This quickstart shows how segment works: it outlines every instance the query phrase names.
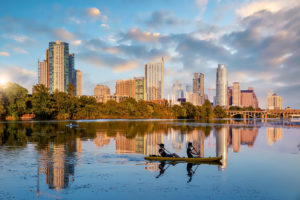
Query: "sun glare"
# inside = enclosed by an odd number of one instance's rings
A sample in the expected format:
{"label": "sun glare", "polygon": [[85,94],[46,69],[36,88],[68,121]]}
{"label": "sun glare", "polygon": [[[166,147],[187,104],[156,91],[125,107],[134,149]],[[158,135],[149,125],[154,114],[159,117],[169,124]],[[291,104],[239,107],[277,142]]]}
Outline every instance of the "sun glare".
{"label": "sun glare", "polygon": [[1,86],[5,85],[8,81],[8,78],[6,77],[0,77],[0,84]]}

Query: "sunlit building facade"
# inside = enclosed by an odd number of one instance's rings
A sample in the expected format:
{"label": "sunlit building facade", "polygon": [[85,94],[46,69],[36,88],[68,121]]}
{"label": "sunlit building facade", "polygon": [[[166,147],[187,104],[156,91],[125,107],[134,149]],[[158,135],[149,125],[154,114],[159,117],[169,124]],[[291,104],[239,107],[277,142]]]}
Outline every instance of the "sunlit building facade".
{"label": "sunlit building facade", "polygon": [[67,92],[67,86],[69,82],[69,44],[64,42],[58,41],[54,42],[49,42],[49,88],[51,92],[52,92],[56,90],[63,92]]}
{"label": "sunlit building facade", "polygon": [[76,79],[76,83],[75,86],[76,92],[76,96],[81,96],[83,93],[82,78],[82,72],[80,70],[76,70],[75,72],[76,76],[75,75]]}
{"label": "sunlit building facade", "polygon": [[238,82],[234,82],[232,86],[232,106],[239,106],[240,108],[241,102],[241,96],[240,83]]}
{"label": "sunlit building facade", "polygon": [[94,88],[94,96],[99,96],[110,95],[110,88],[108,86],[104,85],[97,84]]}
{"label": "sunlit building facade", "polygon": [[141,100],[145,100],[145,81],[144,77],[136,77],[134,78],[135,82],[135,98],[137,101]]}
{"label": "sunlit building facade", "polygon": [[194,73],[193,76],[193,93],[197,93],[198,94],[200,99],[200,103],[201,105],[203,104],[205,100],[204,85],[204,74],[200,73]]}
{"label": "sunlit building facade", "polygon": [[257,98],[253,88],[251,87],[250,87],[246,90],[241,90],[241,107],[253,107],[255,109],[259,107],[258,99]]}
{"label": "sunlit building facade", "polygon": [[151,63],[145,64],[145,84],[146,100],[150,101],[155,100],[160,100],[164,98],[164,60],[162,57],[162,61],[157,63]]}
{"label": "sunlit building facade", "polygon": [[116,91],[116,95],[128,96],[129,97],[135,98],[136,92],[136,83],[135,79],[130,79],[128,80],[119,80],[116,82],[116,86],[115,91]]}
{"label": "sunlit building facade", "polygon": [[227,107],[228,103],[228,97],[227,93],[228,85],[228,71],[226,65],[222,64],[219,64],[217,69],[216,78],[216,99],[215,101],[216,105],[222,106],[223,107]]}
{"label": "sunlit building facade", "polygon": [[43,84],[44,86],[48,87],[48,65],[46,60],[42,61],[38,61],[38,82],[39,84]]}
{"label": "sunlit building facade", "polygon": [[267,99],[267,109],[270,110],[281,110],[282,108],[282,97],[280,97],[280,96],[276,94],[275,94],[272,90],[268,92]]}

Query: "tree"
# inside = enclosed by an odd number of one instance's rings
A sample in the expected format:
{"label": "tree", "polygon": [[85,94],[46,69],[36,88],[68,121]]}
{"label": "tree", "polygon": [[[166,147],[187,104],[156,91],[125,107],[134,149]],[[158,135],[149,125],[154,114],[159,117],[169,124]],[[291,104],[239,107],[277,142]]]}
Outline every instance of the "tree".
{"label": "tree", "polygon": [[8,83],[6,88],[4,90],[4,94],[5,106],[7,110],[8,114],[8,115],[13,117],[13,119],[17,119],[26,112],[26,98],[28,93],[27,89],[26,89],[15,83]]}
{"label": "tree", "polygon": [[51,98],[48,88],[42,84],[38,84],[33,87],[33,92],[31,100],[32,106],[32,110],[35,115],[37,119],[52,119],[54,114],[54,104]]}
{"label": "tree", "polygon": [[225,111],[221,106],[217,105],[214,109],[214,116],[217,118],[225,118],[227,115]]}
{"label": "tree", "polygon": [[67,88],[67,92],[69,96],[73,96],[76,95],[76,91],[74,86],[70,81]]}
{"label": "tree", "polygon": [[202,105],[201,110],[201,115],[203,119],[209,119],[213,118],[213,112],[211,104],[209,100],[205,100],[205,103]]}
{"label": "tree", "polygon": [[6,110],[4,105],[4,101],[2,93],[0,93],[0,119],[3,119],[6,113]]}

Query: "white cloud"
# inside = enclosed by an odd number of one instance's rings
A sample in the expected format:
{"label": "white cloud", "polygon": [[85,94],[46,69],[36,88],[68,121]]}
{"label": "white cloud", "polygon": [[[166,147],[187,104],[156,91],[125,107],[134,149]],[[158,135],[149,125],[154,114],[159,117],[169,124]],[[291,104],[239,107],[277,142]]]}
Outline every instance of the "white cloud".
{"label": "white cloud", "polygon": [[3,37],[6,38],[14,40],[21,43],[25,42],[27,40],[33,40],[31,39],[27,36],[23,35],[12,35],[4,34]]}
{"label": "white cloud", "polygon": [[159,39],[160,33],[154,33],[141,31],[139,28],[134,28],[130,29],[128,33],[127,33],[125,37],[128,39],[133,39],[143,42],[157,41]]}
{"label": "white cloud", "polygon": [[24,54],[28,54],[28,51],[25,50],[20,48],[13,48],[14,52]]}
{"label": "white cloud", "polygon": [[204,12],[206,9],[206,5],[207,7],[208,0],[196,0],[196,4],[200,9],[201,12]]}
{"label": "white cloud", "polygon": [[114,72],[118,73],[128,71],[135,69],[138,65],[139,64],[135,61],[127,61],[126,63],[118,65],[114,67]]}
{"label": "white cloud", "polygon": [[75,38],[75,36],[67,30],[64,28],[58,28],[53,30],[54,35],[63,40],[71,40]]}
{"label": "white cloud", "polygon": [[111,28],[106,24],[103,23],[102,25],[101,23],[101,27],[108,30],[109,29]]}
{"label": "white cloud", "polygon": [[76,46],[77,46],[81,44],[83,42],[80,40],[76,40],[71,43]]}
{"label": "white cloud", "polygon": [[87,14],[92,17],[99,17],[101,13],[99,9],[95,7],[91,8],[88,8],[87,10]]}
{"label": "white cloud", "polygon": [[254,14],[257,12],[265,10],[273,13],[277,12],[282,9],[289,8],[291,8],[297,5],[300,5],[300,1],[296,0],[271,0],[273,1],[267,0],[256,0],[249,3],[242,4],[236,11],[237,14],[242,17],[246,17]]}
{"label": "white cloud", "polygon": [[70,17],[69,19],[72,23],[73,22],[77,24],[81,24],[82,22],[78,19],[74,17]]}
{"label": "white cloud", "polygon": [[0,52],[0,56],[9,56],[11,55],[7,52]]}

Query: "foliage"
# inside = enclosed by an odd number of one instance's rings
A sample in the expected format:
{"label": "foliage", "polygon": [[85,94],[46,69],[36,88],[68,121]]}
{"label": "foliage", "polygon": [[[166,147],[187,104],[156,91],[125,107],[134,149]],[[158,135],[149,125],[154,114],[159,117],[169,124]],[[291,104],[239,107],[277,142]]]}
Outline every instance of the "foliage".
{"label": "foliage", "polygon": [[227,115],[225,111],[221,106],[217,105],[214,109],[214,116],[217,118],[225,118]]}
{"label": "foliage", "polygon": [[26,89],[16,84],[11,84],[0,93],[0,117],[13,116],[14,119],[17,119],[23,115],[32,113],[35,115],[35,119],[39,119],[43,120],[50,119],[66,120],[71,119],[88,119],[111,118],[139,118],[144,119],[150,118],[165,119],[169,118],[182,119],[211,120],[214,114],[218,117],[223,117],[227,115],[222,115],[225,111],[217,107],[213,113],[211,104],[207,99],[202,106],[195,106],[190,103],[182,103],[182,105],[178,105],[170,106],[167,102],[163,103],[157,103],[140,100],[139,102],[132,98],[128,98],[121,102],[118,102],[110,100],[105,103],[98,103],[94,97],[85,96],[75,97],[72,84],[69,84],[68,89],[68,93],[60,92],[57,90],[50,94],[49,89],[43,85],[39,84],[34,86],[32,95],[28,95]]}

